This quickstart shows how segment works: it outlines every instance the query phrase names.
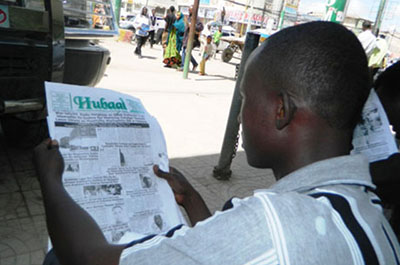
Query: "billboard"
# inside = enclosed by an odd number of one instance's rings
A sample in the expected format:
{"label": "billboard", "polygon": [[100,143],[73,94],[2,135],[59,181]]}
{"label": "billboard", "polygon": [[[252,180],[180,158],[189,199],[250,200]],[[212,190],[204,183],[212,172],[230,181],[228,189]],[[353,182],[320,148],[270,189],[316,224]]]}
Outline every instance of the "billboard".
{"label": "billboard", "polygon": [[338,23],[342,23],[344,21],[345,15],[345,11],[347,0],[328,0],[328,2],[326,6],[326,12],[324,20]]}

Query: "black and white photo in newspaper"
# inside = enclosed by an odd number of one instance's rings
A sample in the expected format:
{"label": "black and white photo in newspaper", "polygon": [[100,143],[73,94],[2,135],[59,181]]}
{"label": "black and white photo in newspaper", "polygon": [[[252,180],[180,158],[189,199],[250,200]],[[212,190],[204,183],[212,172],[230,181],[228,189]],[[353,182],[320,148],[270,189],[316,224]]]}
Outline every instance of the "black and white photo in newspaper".
{"label": "black and white photo in newspaper", "polygon": [[352,144],[354,145],[351,154],[362,154],[366,156],[370,163],[373,162],[388,158],[391,154],[398,152],[398,150],[387,116],[381,103],[374,89],[372,89],[366,102],[362,112],[362,118],[360,122],[356,127],[354,131]]}

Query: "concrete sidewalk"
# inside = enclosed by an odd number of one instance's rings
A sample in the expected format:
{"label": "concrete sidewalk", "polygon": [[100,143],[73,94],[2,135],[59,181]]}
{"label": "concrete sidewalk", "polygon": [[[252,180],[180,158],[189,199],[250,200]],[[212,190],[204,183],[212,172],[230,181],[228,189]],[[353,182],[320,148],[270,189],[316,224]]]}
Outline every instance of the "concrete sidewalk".
{"label": "concrete sidewalk", "polygon": [[[139,59],[133,55],[134,46],[126,43],[118,43],[108,40],[105,44],[112,52],[112,62],[98,87],[111,89],[132,95],[141,99],[148,111],[158,119],[164,131],[171,159],[170,164],[180,169],[204,198],[212,212],[221,209],[224,202],[234,196],[242,197],[250,195],[254,189],[266,188],[274,182],[271,171],[254,169],[247,165],[245,154],[240,150],[232,165],[233,174],[231,180],[223,182],[215,180],[212,176],[212,171],[217,162],[221,146],[234,87],[234,65],[222,63],[219,59],[208,62],[206,69],[208,76],[201,77],[196,74],[190,74],[188,80],[182,80],[182,73],[162,66],[161,47],[156,45],[154,49],[145,47],[143,51],[145,58]],[[32,150],[19,150],[7,145],[4,135],[0,134],[0,168],[2,173],[0,177],[0,265],[41,265],[46,251],[48,237],[40,189],[32,161]],[[239,63],[236,58],[233,63]]]}

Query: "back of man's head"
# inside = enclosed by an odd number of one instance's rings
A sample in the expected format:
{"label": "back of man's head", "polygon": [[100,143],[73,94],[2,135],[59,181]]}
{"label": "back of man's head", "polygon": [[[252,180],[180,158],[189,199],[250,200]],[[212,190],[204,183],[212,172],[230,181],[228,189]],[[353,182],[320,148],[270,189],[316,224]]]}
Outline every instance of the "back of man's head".
{"label": "back of man's head", "polygon": [[389,67],[381,74],[378,77],[374,84],[375,89],[380,92],[380,93],[386,97],[391,98],[400,98],[400,89],[399,85],[400,81],[400,61],[399,61]]}
{"label": "back of man's head", "polygon": [[285,29],[271,36],[262,46],[255,61],[260,75],[263,76],[264,83],[277,90],[284,91],[303,102],[311,111],[326,121],[333,129],[352,131],[359,120],[363,106],[369,94],[371,85],[366,55],[357,37],[343,26],[329,22],[312,22]]}
{"label": "back of man's head", "polygon": [[400,81],[400,61],[387,68],[382,74],[380,74],[375,83],[374,86],[386,112],[389,119],[389,121],[392,125],[393,129],[396,133],[396,137],[400,139],[400,89],[399,85]]}

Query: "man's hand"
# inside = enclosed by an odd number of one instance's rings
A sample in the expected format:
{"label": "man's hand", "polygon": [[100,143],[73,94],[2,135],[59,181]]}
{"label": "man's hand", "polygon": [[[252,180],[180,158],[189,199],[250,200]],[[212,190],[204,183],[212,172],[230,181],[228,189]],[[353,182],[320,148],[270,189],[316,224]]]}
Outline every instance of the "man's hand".
{"label": "man's hand", "polygon": [[46,216],[48,231],[53,244],[54,249],[58,259],[61,264],[85,264],[108,265],[117,265],[125,245],[109,245],[99,227],[90,215],[73,200],[64,188],[61,181],[64,168],[64,162],[59,150],[58,141],[47,139],[37,146],[34,151],[34,158],[36,167],[40,180]]}
{"label": "man's hand", "polygon": [[178,204],[184,207],[193,226],[198,222],[206,219],[211,216],[210,212],[204,201],[200,195],[192,186],[183,175],[176,169],[170,166],[170,173],[162,172],[156,164],[153,168],[154,172],[157,176],[166,180],[172,189],[174,193],[175,199]]}
{"label": "man's hand", "polygon": [[197,194],[197,192],[191,185],[183,175],[176,168],[170,167],[169,173],[162,171],[156,164],[153,168],[154,173],[159,177],[165,179],[173,190],[176,202],[180,205],[186,207],[190,201],[190,196],[191,197]]}
{"label": "man's hand", "polygon": [[34,150],[34,160],[37,172],[39,176],[40,181],[46,180],[49,177],[56,178],[54,179],[61,182],[64,170],[64,161],[59,151],[59,143],[55,140],[47,139],[40,143]]}

